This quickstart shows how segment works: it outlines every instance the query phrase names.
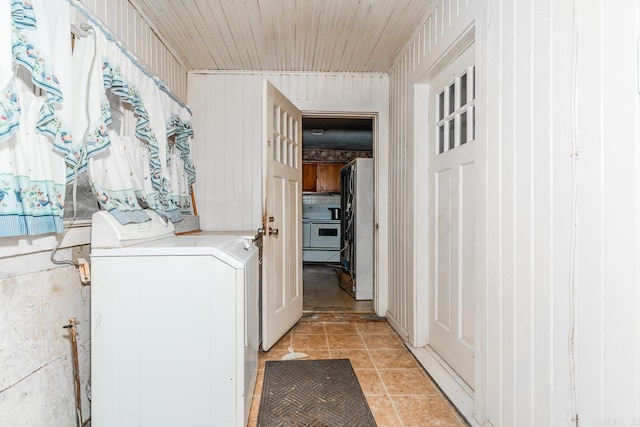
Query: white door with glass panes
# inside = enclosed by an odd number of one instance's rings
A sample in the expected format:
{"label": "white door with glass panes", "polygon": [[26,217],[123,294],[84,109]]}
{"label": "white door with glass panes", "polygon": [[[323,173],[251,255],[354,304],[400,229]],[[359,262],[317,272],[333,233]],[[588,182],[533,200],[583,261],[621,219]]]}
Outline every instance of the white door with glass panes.
{"label": "white door with glass panes", "polygon": [[302,276],[302,250],[301,185],[302,177],[301,154],[301,141],[302,135],[301,112],[281,93],[272,84],[265,80],[264,134],[265,152],[264,156],[263,223],[264,232],[263,241],[262,329],[262,349],[268,350],[302,317],[303,299]]}
{"label": "white door with glass panes", "polygon": [[430,81],[429,120],[429,199],[430,213],[429,236],[430,258],[429,293],[430,299],[429,344],[469,386],[473,388],[474,360],[474,338],[475,210],[474,206],[475,190],[475,132],[474,45],[472,44]]}

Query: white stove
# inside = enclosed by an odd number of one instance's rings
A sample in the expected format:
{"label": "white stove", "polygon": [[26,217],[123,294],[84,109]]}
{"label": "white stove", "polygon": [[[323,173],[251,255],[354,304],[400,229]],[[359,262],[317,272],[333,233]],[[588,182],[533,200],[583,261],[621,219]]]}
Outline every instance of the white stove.
{"label": "white stove", "polygon": [[340,263],[340,248],[341,246],[340,219],[332,219],[334,209],[340,210],[338,204],[303,204],[303,261],[308,262]]}
{"label": "white stove", "polygon": [[338,204],[303,204],[303,219],[333,220],[339,221],[339,218],[332,218],[332,210],[336,209],[339,210],[341,206]]}

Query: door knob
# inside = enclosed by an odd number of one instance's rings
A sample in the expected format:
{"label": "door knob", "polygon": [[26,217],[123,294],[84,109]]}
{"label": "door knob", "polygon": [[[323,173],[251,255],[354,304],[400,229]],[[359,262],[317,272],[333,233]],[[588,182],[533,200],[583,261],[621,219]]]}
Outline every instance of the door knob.
{"label": "door knob", "polygon": [[277,237],[279,233],[279,230],[276,228],[269,227],[269,235],[274,235],[272,236]]}

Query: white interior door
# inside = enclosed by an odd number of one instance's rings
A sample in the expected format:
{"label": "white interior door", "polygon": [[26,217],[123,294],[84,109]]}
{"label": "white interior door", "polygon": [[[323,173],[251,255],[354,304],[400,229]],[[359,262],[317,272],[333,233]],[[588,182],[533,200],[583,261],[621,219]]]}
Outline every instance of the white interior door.
{"label": "white interior door", "polygon": [[430,261],[430,303],[429,344],[473,389],[474,359],[474,334],[475,220],[474,206],[475,190],[475,134],[474,45],[472,45],[434,77],[430,85],[429,126],[432,137],[429,151]]}
{"label": "white interior door", "polygon": [[301,156],[302,120],[301,112],[269,82],[265,80],[264,139],[265,145],[263,224],[264,229],[263,246],[262,329],[262,348],[266,351],[274,345],[302,316],[303,300],[302,271],[301,166]]}

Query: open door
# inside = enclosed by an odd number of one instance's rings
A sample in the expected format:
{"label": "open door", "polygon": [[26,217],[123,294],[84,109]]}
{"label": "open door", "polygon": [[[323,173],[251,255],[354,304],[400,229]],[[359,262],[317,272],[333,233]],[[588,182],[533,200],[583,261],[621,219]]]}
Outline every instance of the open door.
{"label": "open door", "polygon": [[302,272],[302,250],[301,189],[302,181],[301,154],[302,120],[301,112],[269,82],[265,80],[264,94],[265,104],[263,116],[264,124],[264,141],[266,148],[264,157],[263,224],[263,264],[262,309],[262,347],[265,351],[269,349],[302,317],[303,301]]}

